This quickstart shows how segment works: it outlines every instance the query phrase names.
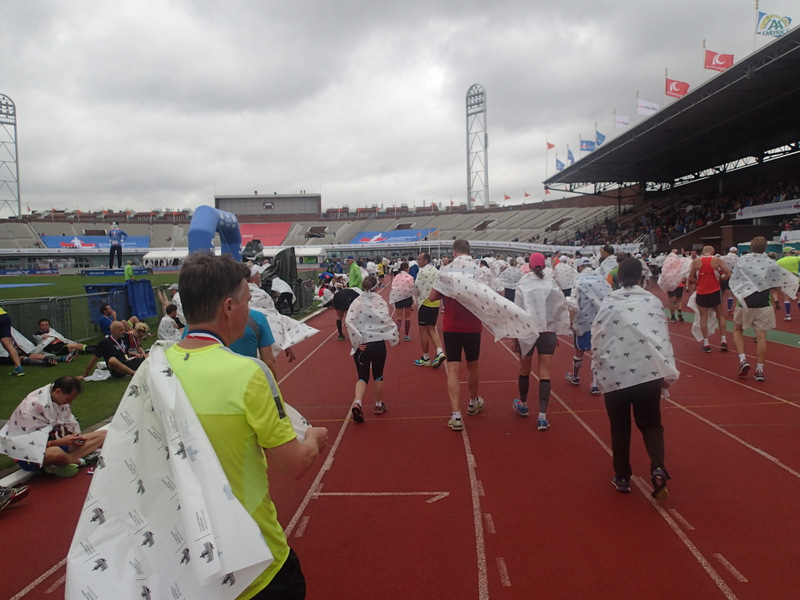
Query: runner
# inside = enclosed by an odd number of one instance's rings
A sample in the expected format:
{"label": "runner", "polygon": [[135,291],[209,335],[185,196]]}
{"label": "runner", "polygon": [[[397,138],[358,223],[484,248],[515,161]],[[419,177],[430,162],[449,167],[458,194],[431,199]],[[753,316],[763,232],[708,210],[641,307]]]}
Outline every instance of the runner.
{"label": "runner", "polygon": [[[689,278],[690,283],[696,282],[696,291],[692,298],[696,302],[698,317],[693,323],[692,332],[697,339],[699,334],[702,338],[701,351],[708,353],[711,349],[709,342],[709,335],[714,332],[709,327],[709,321],[713,321],[713,315],[709,314],[709,310],[713,309],[721,335],[720,349],[723,353],[728,351],[726,336],[726,326],[723,314],[720,279],[729,278],[731,273],[726,264],[714,255],[714,247],[705,245],[702,250],[702,255],[693,260]],[[699,326],[700,334],[696,331]]]}

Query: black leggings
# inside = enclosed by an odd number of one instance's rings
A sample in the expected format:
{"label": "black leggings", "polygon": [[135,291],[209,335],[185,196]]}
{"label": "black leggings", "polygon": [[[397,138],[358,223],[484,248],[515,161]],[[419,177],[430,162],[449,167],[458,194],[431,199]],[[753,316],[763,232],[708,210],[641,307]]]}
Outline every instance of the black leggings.
{"label": "black leggings", "polygon": [[370,376],[370,367],[371,369],[373,378],[377,381],[383,379],[383,373],[387,354],[385,341],[379,341],[366,343],[366,350],[362,351],[358,348],[353,356],[354,361],[357,369],[358,379],[368,383]]}
{"label": "black leggings", "polygon": [[110,245],[109,262],[109,269],[113,268],[114,256],[117,255],[118,268],[122,268],[122,249],[121,245]]}
{"label": "black leggings", "polygon": [[629,480],[633,472],[630,463],[631,417],[631,408],[637,426],[641,433],[650,461],[651,472],[657,468],[665,469],[664,464],[665,446],[663,433],[664,429],[661,423],[660,400],[662,380],[658,379],[605,394],[605,403],[610,422],[614,472],[617,476]]}

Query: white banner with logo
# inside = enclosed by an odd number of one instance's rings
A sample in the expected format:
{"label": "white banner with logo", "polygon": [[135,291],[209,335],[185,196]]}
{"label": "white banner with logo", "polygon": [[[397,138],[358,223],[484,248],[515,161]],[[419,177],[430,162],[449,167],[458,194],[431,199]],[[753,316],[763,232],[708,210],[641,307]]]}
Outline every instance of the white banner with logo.
{"label": "white banner with logo", "polygon": [[765,216],[772,216],[788,214],[794,214],[800,212],[800,199],[795,199],[755,206],[751,206],[739,209],[736,214],[736,220],[749,219]]}

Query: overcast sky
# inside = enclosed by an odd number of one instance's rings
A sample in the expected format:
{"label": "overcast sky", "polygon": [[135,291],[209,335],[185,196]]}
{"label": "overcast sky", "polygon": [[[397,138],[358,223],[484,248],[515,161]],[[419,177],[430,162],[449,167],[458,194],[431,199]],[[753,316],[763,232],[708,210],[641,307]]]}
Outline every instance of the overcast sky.
{"label": "overcast sky", "polygon": [[[567,143],[578,158],[578,137],[592,138],[595,126],[611,140],[614,110],[636,124],[635,96],[664,105],[664,72],[695,87],[715,74],[703,69],[703,39],[710,50],[734,54],[737,62],[753,51],[756,16],[754,0],[561,0],[464,0],[350,1],[200,0],[193,1],[143,0],[128,2],[5,0],[0,25],[0,91],[16,103],[22,209],[78,208],[82,210],[188,208],[213,203],[213,195],[321,192],[324,207],[464,202],[467,194],[465,94],[473,83],[484,85],[487,97],[490,200],[507,204],[544,199],[543,180],[554,173],[555,151],[544,152],[547,138],[564,160]],[[796,0],[762,0],[759,9],[800,21]],[[758,48],[769,41],[759,35]]]}

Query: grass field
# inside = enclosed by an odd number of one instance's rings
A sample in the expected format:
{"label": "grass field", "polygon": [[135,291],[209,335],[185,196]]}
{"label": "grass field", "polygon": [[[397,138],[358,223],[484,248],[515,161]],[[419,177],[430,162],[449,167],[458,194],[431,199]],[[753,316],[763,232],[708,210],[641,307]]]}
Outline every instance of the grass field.
{"label": "grass field", "polygon": [[[92,355],[81,354],[72,363],[60,363],[53,367],[26,366],[24,377],[11,377],[7,375],[13,368],[9,365],[0,365],[0,375],[3,379],[0,388],[0,419],[7,420],[15,408],[28,393],[52,382],[61,375],[82,375]],[[123,282],[123,277],[88,278],[77,275],[56,276],[26,276],[0,277],[0,284],[48,283],[48,286],[0,288],[0,305],[7,299],[47,298],[80,295],[85,294],[83,284]],[[73,412],[84,430],[112,417],[131,378],[112,379],[106,381],[85,383],[81,394],[73,403]],[[177,282],[178,273],[148,275],[154,288]],[[14,465],[13,460],[0,453],[0,472]],[[144,319],[150,326],[152,333],[156,333],[158,318]],[[148,347],[155,341],[155,337],[146,340],[144,346]],[[295,314],[295,318],[301,318],[312,309]],[[102,339],[99,337],[86,343],[92,344]],[[317,273],[310,273],[313,278]],[[301,277],[309,275],[302,273]]]}

